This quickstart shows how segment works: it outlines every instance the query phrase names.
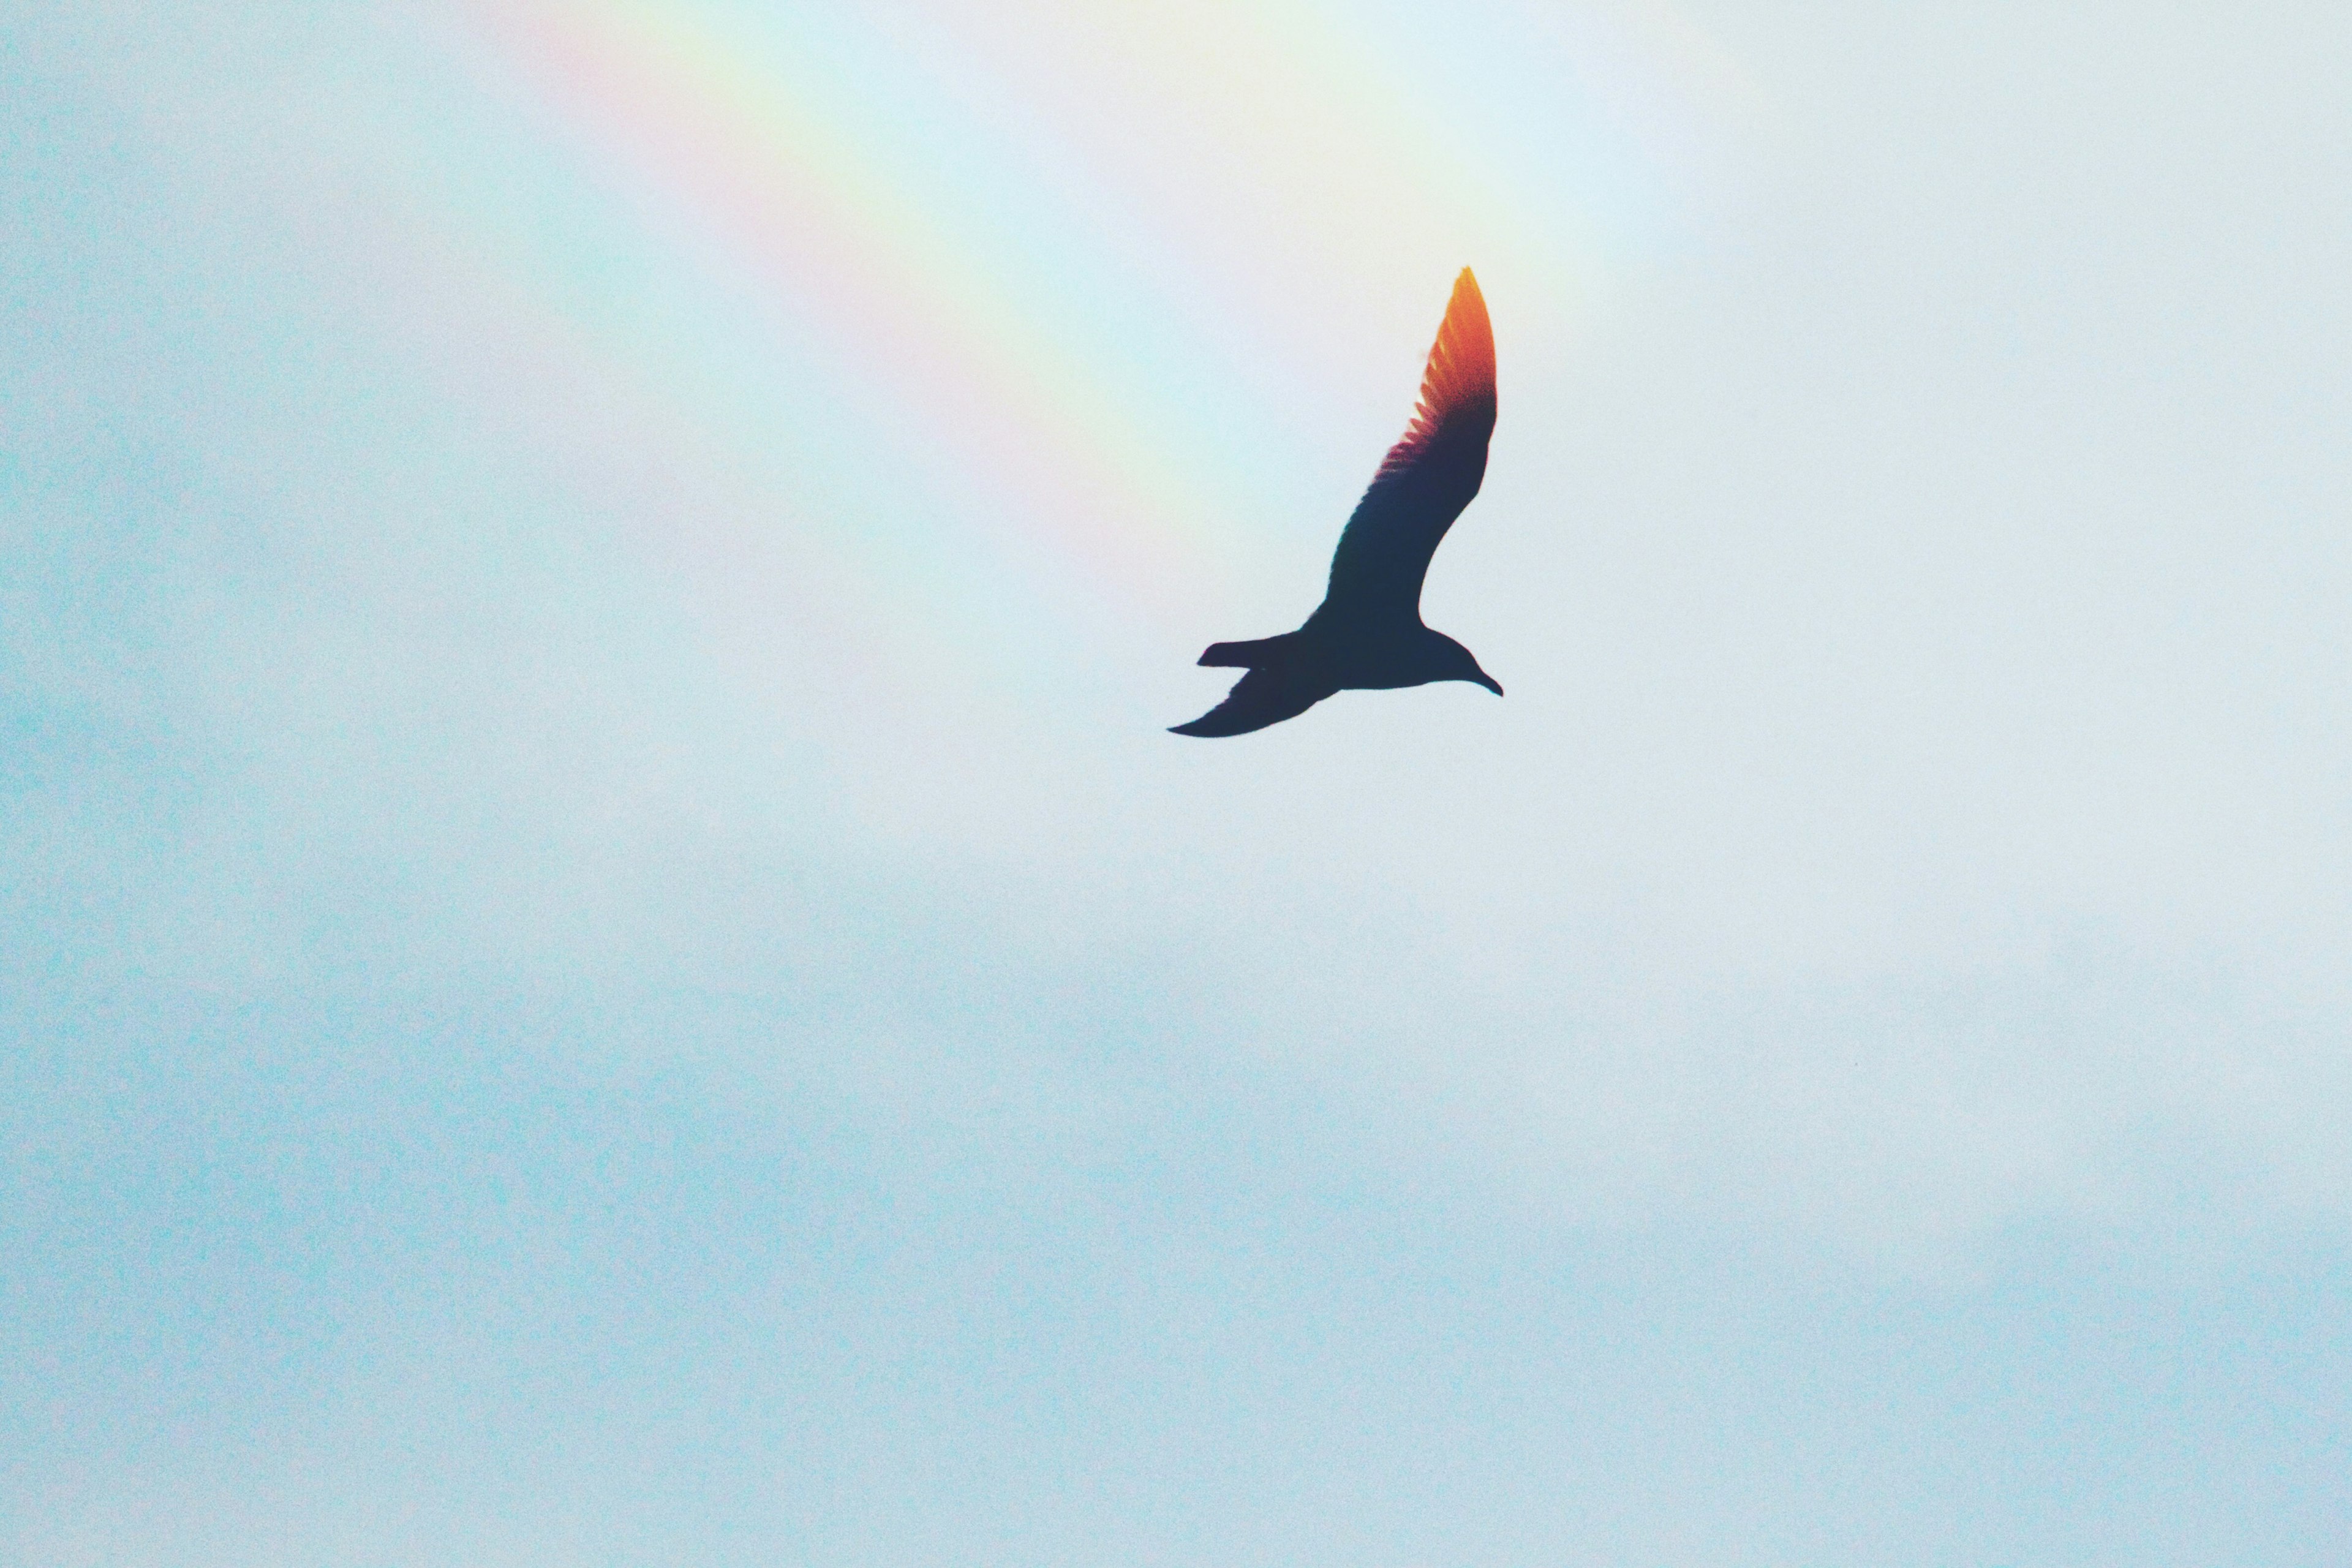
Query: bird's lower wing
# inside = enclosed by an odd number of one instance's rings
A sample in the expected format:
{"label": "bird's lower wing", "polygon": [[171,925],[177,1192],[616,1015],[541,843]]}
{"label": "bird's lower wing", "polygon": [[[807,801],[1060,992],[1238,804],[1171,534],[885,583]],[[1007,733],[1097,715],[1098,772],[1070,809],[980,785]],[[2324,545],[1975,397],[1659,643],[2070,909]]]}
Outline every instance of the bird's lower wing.
{"label": "bird's lower wing", "polygon": [[1224,700],[1207,713],[1187,724],[1172,727],[1172,733],[1208,738],[1231,736],[1254,731],[1301,714],[1332,692],[1297,680],[1290,672],[1279,668],[1253,668],[1235,684]]}

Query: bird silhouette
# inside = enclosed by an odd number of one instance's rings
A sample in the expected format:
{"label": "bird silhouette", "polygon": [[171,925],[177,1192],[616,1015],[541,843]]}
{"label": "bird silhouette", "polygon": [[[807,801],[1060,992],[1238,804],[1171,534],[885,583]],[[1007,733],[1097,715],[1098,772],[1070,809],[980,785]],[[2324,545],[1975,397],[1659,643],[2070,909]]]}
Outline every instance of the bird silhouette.
{"label": "bird silhouette", "polygon": [[1474,682],[1501,695],[1502,689],[1464,646],[1423,624],[1418,601],[1433,552],[1454,521],[1481,488],[1496,408],[1495,354],[1488,312],[1471,270],[1465,268],[1456,279],[1445,315],[1428,359],[1415,415],[1403,437],[1391,448],[1340,535],[1323,601],[1298,629],[1276,637],[1209,646],[1198,663],[1247,670],[1217,707],[1172,733],[1219,738],[1254,731],[1292,718],[1341,689],[1391,689],[1450,679]]}

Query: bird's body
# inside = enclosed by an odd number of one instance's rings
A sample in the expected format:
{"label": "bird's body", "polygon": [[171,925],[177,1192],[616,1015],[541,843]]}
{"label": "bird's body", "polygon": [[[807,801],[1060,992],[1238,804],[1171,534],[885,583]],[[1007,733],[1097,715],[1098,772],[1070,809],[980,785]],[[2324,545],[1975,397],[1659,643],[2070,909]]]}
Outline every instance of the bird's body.
{"label": "bird's body", "polygon": [[1246,733],[1293,717],[1341,689],[1390,689],[1450,679],[1471,680],[1500,694],[1501,689],[1460,644],[1422,624],[1419,597],[1433,550],[1481,486],[1496,408],[1493,340],[1487,312],[1470,270],[1459,276],[1424,374],[1420,405],[1405,436],[1391,448],[1342,533],[1324,601],[1297,630],[1270,638],[1212,645],[1199,663],[1248,669],[1219,707],[1173,732],[1206,738]]}

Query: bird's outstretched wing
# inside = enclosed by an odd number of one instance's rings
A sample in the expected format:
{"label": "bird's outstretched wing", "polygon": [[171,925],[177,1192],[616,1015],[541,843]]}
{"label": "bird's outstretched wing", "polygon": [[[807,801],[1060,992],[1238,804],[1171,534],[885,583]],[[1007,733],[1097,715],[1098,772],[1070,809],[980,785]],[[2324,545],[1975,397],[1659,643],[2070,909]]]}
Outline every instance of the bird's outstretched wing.
{"label": "bird's outstretched wing", "polygon": [[1446,313],[1429,356],[1415,416],[1403,437],[1391,447],[1342,533],[1333,559],[1326,601],[1317,615],[1372,616],[1386,619],[1399,611],[1417,620],[1419,597],[1431,558],[1451,524],[1479,490],[1496,410],[1496,360],[1490,319],[1475,278],[1466,267],[1456,280]]}
{"label": "bird's outstretched wing", "polygon": [[1223,737],[1250,732],[1299,715],[1337,689],[1328,687],[1318,688],[1282,665],[1250,669],[1231,689],[1224,700],[1207,713],[1187,724],[1172,727],[1171,732],[1196,737]]}

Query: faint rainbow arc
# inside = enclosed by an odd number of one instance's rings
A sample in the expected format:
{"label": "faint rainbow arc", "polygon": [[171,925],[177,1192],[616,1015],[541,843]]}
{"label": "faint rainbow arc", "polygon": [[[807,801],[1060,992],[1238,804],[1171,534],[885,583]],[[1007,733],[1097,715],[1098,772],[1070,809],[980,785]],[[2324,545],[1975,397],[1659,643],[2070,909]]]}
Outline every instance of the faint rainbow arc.
{"label": "faint rainbow arc", "polygon": [[1089,567],[1093,577],[1150,608],[1179,548],[1213,505],[1120,406],[1108,381],[1055,348],[1036,323],[988,283],[843,132],[669,12],[620,2],[556,8],[530,0],[497,0],[479,8],[495,34],[576,124],[659,180],[665,200],[683,203],[733,256],[787,293],[813,295],[856,328],[839,353],[886,388],[962,468],[987,479],[1023,516],[1021,526]]}

